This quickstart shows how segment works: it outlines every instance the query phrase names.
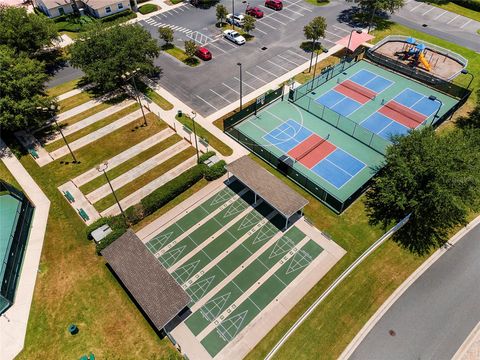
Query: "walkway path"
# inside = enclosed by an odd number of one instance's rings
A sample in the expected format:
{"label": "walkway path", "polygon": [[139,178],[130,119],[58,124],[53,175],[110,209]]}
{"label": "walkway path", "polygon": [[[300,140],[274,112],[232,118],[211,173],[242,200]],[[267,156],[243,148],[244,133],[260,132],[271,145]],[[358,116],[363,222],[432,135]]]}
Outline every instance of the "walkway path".
{"label": "walkway path", "polygon": [[[88,200],[85,196],[80,190],[72,181],[68,181],[68,182],[58,187],[59,191],[63,194],[67,191],[73,196],[74,200],[70,205],[74,208],[77,214],[81,218],[78,210],[83,209],[89,218],[88,220],[82,219],[87,226],[91,224],[101,217],[97,210],[95,208]],[[64,201],[67,201],[66,197]]]}
{"label": "walkway path", "polygon": [[[196,155],[195,155],[156,179],[152,181],[140,189],[120,200],[121,207],[125,209],[139,202],[143,198],[148,195],[167,182],[171,180],[190,168],[196,165],[197,162]],[[102,216],[111,216],[119,214],[120,211],[117,204],[115,204],[110,207],[101,213]]]}
{"label": "walkway path", "polygon": [[14,305],[0,318],[0,338],[1,360],[9,360],[15,358],[24,346],[25,337],[31,304],[33,296],[48,218],[50,205],[50,201],[19,161],[11,152],[4,142],[0,138],[0,154],[2,154],[2,160],[33,204],[35,208],[34,214],[31,225],[31,229],[22,267],[17,287],[15,301]]}

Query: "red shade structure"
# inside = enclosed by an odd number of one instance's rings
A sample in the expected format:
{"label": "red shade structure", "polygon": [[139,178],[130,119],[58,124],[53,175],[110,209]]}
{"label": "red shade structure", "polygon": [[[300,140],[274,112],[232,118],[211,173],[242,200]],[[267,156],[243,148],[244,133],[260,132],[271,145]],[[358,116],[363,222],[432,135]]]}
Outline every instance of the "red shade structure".
{"label": "red shade structure", "polygon": [[[342,45],[348,48],[349,50],[354,51],[362,44],[374,38],[373,36],[364,31],[360,32],[362,33],[357,33],[356,31],[352,31],[351,36],[351,41],[350,39],[350,35],[348,35],[338,41],[337,42],[338,45]],[[350,41],[350,46],[349,44]]]}

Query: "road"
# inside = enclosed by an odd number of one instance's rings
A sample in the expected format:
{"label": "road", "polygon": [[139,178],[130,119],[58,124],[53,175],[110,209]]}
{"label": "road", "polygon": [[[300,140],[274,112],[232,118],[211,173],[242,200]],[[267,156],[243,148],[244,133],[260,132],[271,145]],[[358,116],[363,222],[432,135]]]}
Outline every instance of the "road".
{"label": "road", "polygon": [[354,360],[408,360],[427,359],[444,360],[451,359],[480,319],[480,223],[470,231],[441,257],[408,288],[384,315],[360,344],[349,359]]}

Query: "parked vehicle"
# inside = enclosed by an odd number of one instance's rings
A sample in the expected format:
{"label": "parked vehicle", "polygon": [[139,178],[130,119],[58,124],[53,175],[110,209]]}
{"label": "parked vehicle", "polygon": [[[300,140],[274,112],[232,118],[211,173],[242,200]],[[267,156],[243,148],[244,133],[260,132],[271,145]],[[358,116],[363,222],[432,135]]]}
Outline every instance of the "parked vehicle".
{"label": "parked vehicle", "polygon": [[283,4],[281,0],[266,0],[265,2],[265,6],[272,9],[277,10],[282,10],[283,8]]}
{"label": "parked vehicle", "polygon": [[241,45],[245,44],[246,41],[244,37],[237,32],[237,31],[229,29],[224,31],[224,37],[229,40],[237,44],[237,45]]}
{"label": "parked vehicle", "polygon": [[228,14],[226,18],[227,23],[237,26],[242,27],[244,23],[244,15],[236,13],[234,14]]}
{"label": "parked vehicle", "polygon": [[246,12],[246,14],[254,17],[258,19],[263,17],[264,15],[263,11],[261,10],[257,7],[247,7]]}
{"label": "parked vehicle", "polygon": [[212,54],[207,48],[203,47],[198,47],[195,54],[196,56],[205,61],[211,60],[212,58]]}

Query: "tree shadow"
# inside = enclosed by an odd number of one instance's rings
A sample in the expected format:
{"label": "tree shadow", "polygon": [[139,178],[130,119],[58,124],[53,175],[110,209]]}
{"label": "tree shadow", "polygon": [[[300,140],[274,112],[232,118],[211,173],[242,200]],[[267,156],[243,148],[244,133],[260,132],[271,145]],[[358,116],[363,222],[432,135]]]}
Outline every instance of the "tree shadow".
{"label": "tree shadow", "polygon": [[307,53],[310,53],[316,50],[317,51],[323,51],[323,48],[320,42],[316,42],[314,47],[314,42],[312,41],[305,41],[300,44],[300,49]]}
{"label": "tree shadow", "polygon": [[[351,8],[343,10],[340,13],[337,17],[337,21],[341,23],[345,24],[353,28],[363,28],[368,27],[371,18],[371,14],[363,12],[361,8],[357,6],[352,6]],[[378,11],[372,21],[372,27],[378,30],[385,30],[390,28],[394,23],[390,19],[388,12]]]}
{"label": "tree shadow", "polygon": [[209,9],[212,7],[217,5],[220,1],[221,0],[191,0],[190,3],[197,8],[202,9]]}

